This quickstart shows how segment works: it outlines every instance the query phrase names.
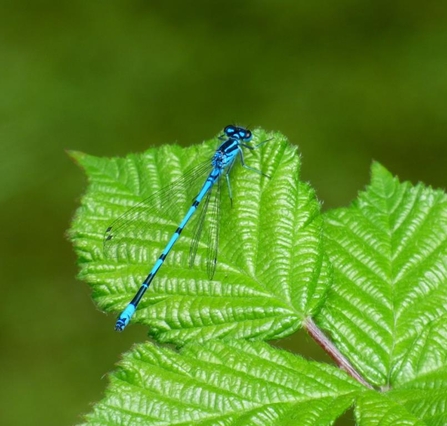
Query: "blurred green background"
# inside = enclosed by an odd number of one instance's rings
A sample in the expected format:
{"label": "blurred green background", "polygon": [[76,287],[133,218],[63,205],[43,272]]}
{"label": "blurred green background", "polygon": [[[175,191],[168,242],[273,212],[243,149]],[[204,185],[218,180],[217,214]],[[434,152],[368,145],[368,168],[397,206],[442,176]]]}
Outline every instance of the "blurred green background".
{"label": "blurred green background", "polygon": [[[447,133],[447,7],[444,2],[374,1],[214,1],[33,1],[0,2],[0,176],[1,356],[0,424],[5,425],[73,425],[100,399],[107,383],[105,375],[133,343],[147,339],[144,327],[131,326],[122,335],[113,332],[114,316],[101,314],[92,303],[88,286],[74,279],[77,271],[75,255],[64,235],[87,181],[63,150],[73,148],[103,157],[143,151],[150,146],[176,142],[186,146],[210,138],[231,122],[284,132],[301,149],[303,164],[302,176],[315,187],[325,209],[346,205],[368,181],[371,160],[378,160],[402,179],[427,183],[436,187],[446,187]],[[303,331],[280,344],[312,358],[326,360]],[[350,413],[339,424],[353,424]]]}

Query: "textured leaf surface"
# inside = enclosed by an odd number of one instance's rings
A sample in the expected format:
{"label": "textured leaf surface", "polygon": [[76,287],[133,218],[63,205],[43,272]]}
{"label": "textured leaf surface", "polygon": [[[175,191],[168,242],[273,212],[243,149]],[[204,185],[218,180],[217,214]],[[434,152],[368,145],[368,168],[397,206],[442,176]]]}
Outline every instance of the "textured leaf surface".
{"label": "textured leaf surface", "polygon": [[426,187],[421,184],[414,186],[408,183],[401,183],[379,164],[375,163],[372,168],[372,180],[370,185],[351,207],[336,210],[326,214],[326,248],[334,269],[334,285],[329,293],[327,302],[318,317],[319,324],[329,331],[339,348],[369,382],[385,390],[413,386],[416,379],[430,377],[426,388],[435,387],[447,391],[447,382],[444,371],[447,359],[447,199],[445,192]]}
{"label": "textured leaf surface", "polygon": [[[328,263],[322,253],[322,220],[314,193],[307,184],[299,181],[300,162],[297,153],[281,134],[267,134],[257,129],[253,143],[272,138],[257,151],[245,153],[245,163],[270,175],[271,180],[236,164],[231,173],[233,205],[231,205],[226,186],[222,185],[221,222],[217,270],[211,282],[206,273],[206,244],[199,244],[195,266],[191,270],[188,261],[194,223],[188,224],[141,303],[135,317],[136,321],[150,325],[150,331],[158,340],[183,343],[191,339],[198,341],[215,337],[277,338],[291,333],[300,326],[304,318],[318,311],[329,282]],[[112,159],[98,158],[78,153],[72,154],[86,172],[90,183],[70,232],[81,264],[80,277],[91,285],[95,301],[106,311],[119,311],[129,302],[181,220],[203,180],[177,191],[175,202],[168,203],[170,208],[143,220],[112,258],[104,256],[102,239],[107,226],[127,210],[184,175],[189,168],[211,158],[218,143],[214,139],[199,146],[183,149],[177,146],[166,146],[148,150],[145,154]]]}
{"label": "textured leaf surface", "polygon": [[364,393],[358,400],[355,412],[360,426],[393,426],[397,425],[420,426],[442,426],[447,424],[447,393],[445,388],[432,388],[434,383],[429,381],[426,388],[417,388],[410,390],[398,390],[389,392],[385,394],[370,392]]}
{"label": "textured leaf surface", "polygon": [[[113,375],[105,398],[86,419],[89,425],[197,424],[206,425],[330,425],[354,402],[357,425],[418,425],[441,426],[447,423],[447,194],[419,185],[401,183],[377,163],[373,165],[371,184],[352,206],[325,213],[325,238],[322,242],[322,219],[313,191],[299,180],[299,160],[295,152],[280,135],[245,161],[271,175],[271,180],[238,167],[232,176],[233,207],[224,195],[218,269],[213,281],[208,280],[205,267],[206,246],[199,244],[197,266],[187,268],[192,226],[185,232],[144,301],[136,319],[151,326],[151,331],[159,340],[181,343],[191,340],[198,342],[221,336],[227,339],[185,345],[180,353],[146,344],[137,347],[125,357],[118,372]],[[166,216],[149,217],[111,258],[105,258],[102,248],[103,231],[112,220],[156,190],[180,178],[189,167],[213,155],[214,141],[193,148],[166,147],[123,159],[100,159],[75,153],[91,180],[71,232],[80,260],[82,277],[91,284],[97,303],[106,310],[118,310],[128,301],[180,220],[196,191],[193,187],[179,193]],[[276,338],[294,331],[307,316],[315,316],[318,324],[329,333],[337,346],[365,379],[382,391],[367,390],[333,367],[309,362],[260,342],[234,341],[231,337]],[[331,277],[322,250],[323,244],[334,270],[334,285],[326,292]],[[262,132],[255,133],[259,141],[269,137]]]}
{"label": "textured leaf surface", "polygon": [[182,349],[181,354],[149,344],[139,345],[123,359],[118,371],[111,376],[111,383],[103,401],[96,405],[92,413],[87,416],[87,425],[261,425],[329,425],[351,405],[356,395],[363,392],[362,388],[344,373],[330,366],[307,361],[290,353],[272,348],[262,342],[230,341],[212,341],[203,345],[188,345]]}

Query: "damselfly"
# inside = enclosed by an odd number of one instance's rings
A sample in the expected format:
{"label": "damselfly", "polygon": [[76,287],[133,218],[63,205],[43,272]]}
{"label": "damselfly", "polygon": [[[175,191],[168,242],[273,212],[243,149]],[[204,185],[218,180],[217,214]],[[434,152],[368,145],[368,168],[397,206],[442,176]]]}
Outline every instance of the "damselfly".
{"label": "damselfly", "polygon": [[[252,141],[252,132],[246,128],[229,125],[224,128],[223,133],[219,138],[222,142],[208,163],[206,167],[200,167],[200,173],[191,172],[186,174],[189,184],[197,179],[202,178],[206,172],[207,177],[194,200],[148,275],[133,298],[117,319],[115,330],[121,331],[126,327],[136,310],[139,303],[185,227],[203,200],[203,207],[196,226],[190,250],[190,266],[194,261],[204,222],[210,203],[213,188],[220,192],[221,177],[225,177],[229,191],[230,199],[232,195],[229,175],[237,157],[239,156],[242,166],[263,176],[270,177],[261,171],[251,167],[245,164],[243,150],[245,148],[251,150],[256,149],[267,141],[262,142],[254,146],[248,144]],[[104,241],[104,250],[125,232],[136,211],[141,211],[141,205],[137,210],[131,209],[116,220],[105,230]],[[216,268],[218,232],[217,225],[212,230],[213,235],[208,238],[208,250],[207,267],[208,277],[212,279]],[[216,216],[219,211],[218,196],[209,214]],[[183,186],[174,184],[168,188],[172,191]]]}

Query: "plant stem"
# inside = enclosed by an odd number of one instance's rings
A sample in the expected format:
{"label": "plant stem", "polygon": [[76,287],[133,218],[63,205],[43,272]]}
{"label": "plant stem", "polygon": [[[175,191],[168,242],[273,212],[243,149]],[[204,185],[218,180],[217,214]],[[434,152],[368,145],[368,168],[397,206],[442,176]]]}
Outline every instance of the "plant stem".
{"label": "plant stem", "polygon": [[370,389],[374,389],[372,385],[367,382],[355,369],[333,343],[318,327],[310,317],[305,322],[305,327],[310,335],[323,349],[335,362],[340,368],[344,370],[352,377],[360,383],[366,387]]}

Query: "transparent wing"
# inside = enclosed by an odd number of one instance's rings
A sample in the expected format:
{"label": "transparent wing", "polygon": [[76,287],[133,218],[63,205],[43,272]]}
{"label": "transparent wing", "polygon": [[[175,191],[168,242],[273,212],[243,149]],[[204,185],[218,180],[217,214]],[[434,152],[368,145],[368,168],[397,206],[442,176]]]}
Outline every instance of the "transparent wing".
{"label": "transparent wing", "polygon": [[207,215],[208,208],[210,200],[212,196],[214,185],[210,189],[204,201],[202,202],[199,217],[195,224],[193,232],[193,236],[192,241],[190,246],[189,263],[189,267],[192,268],[194,264],[196,256],[199,243],[201,239],[202,233],[204,229],[205,219]]}
{"label": "transparent wing", "polygon": [[194,264],[199,244],[201,240],[206,242],[207,250],[207,256],[206,261],[208,278],[212,280],[214,275],[217,263],[218,241],[218,236],[220,216],[220,205],[221,179],[219,178],[212,188],[211,188],[203,202],[199,218],[195,224],[192,242],[190,248],[189,265],[191,268]]}
{"label": "transparent wing", "polygon": [[176,214],[172,214],[179,211],[179,205],[184,207],[184,202],[190,194],[193,194],[192,198],[196,195],[194,191],[198,192],[212,168],[211,160],[209,160],[194,167],[188,171],[180,178],[136,204],[111,223],[104,233],[103,242],[103,249],[105,257],[112,257],[113,254],[118,252],[123,245],[132,244],[132,241],[139,240],[143,240],[146,234],[145,230],[149,224],[160,223],[160,225],[165,225],[171,223]]}
{"label": "transparent wing", "polygon": [[209,220],[207,224],[208,233],[207,236],[207,268],[208,278],[212,281],[216,269],[218,252],[219,232],[219,228],[221,221],[220,213],[221,193],[221,178],[216,183],[215,194],[210,203],[208,217],[209,215]]}

